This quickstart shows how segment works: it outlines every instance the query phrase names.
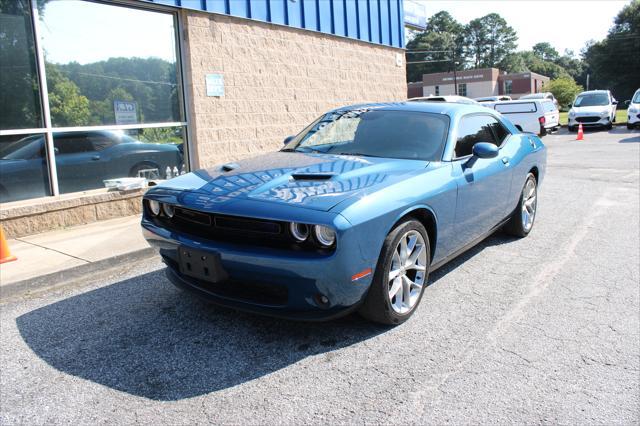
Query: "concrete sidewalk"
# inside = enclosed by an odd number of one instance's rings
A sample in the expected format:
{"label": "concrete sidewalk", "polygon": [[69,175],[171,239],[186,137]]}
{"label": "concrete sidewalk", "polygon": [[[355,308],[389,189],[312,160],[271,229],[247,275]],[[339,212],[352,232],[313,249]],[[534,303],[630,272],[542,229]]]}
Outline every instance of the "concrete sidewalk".
{"label": "concrete sidewalk", "polygon": [[0,297],[4,298],[45,287],[54,286],[99,269],[116,266],[118,262],[136,259],[152,255],[153,251],[144,239],[140,230],[140,215],[131,216],[93,223],[45,233],[8,240],[10,251],[18,260],[0,265]]}

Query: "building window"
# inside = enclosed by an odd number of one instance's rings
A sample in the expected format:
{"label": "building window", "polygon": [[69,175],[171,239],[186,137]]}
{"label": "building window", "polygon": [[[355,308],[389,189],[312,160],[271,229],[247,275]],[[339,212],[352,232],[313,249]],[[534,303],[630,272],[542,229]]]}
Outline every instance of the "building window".
{"label": "building window", "polygon": [[512,94],[512,80],[506,80],[504,83],[505,90],[505,94],[508,95]]}
{"label": "building window", "polygon": [[459,84],[458,85],[458,95],[461,96],[467,96],[467,84],[465,83],[461,83]]}
{"label": "building window", "polygon": [[[185,113],[183,107],[175,14],[116,5],[78,0],[59,2],[18,0],[0,3],[0,102],[0,151],[2,158],[11,157],[30,160],[20,169],[3,168],[0,192],[0,202],[102,188],[105,180],[126,177],[164,178],[168,169],[173,173],[184,170]],[[38,79],[47,81],[47,93],[39,93]],[[37,50],[34,45],[35,33],[41,40],[41,48]],[[37,9],[40,18],[35,20],[30,8]],[[38,69],[37,62],[44,64],[44,69]],[[56,164],[47,167],[48,159]]]}
{"label": "building window", "polygon": [[435,87],[435,95],[438,96],[440,95],[440,88],[437,84]]}

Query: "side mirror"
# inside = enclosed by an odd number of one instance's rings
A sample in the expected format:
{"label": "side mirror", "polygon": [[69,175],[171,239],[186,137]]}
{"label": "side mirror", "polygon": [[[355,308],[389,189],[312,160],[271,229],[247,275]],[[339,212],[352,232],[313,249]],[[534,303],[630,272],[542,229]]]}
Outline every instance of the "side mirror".
{"label": "side mirror", "polygon": [[473,145],[472,152],[474,157],[485,159],[494,158],[498,156],[499,151],[497,146],[491,143],[484,142],[480,142]]}
{"label": "side mirror", "polygon": [[287,145],[290,142],[296,137],[292,135],[287,137],[286,137],[283,142],[283,145]]}
{"label": "side mirror", "polygon": [[523,132],[523,130],[521,126],[517,124],[515,124],[515,127],[521,132]]}
{"label": "side mirror", "polygon": [[624,103],[626,106],[630,106],[629,105],[631,102],[631,100],[625,100]]}

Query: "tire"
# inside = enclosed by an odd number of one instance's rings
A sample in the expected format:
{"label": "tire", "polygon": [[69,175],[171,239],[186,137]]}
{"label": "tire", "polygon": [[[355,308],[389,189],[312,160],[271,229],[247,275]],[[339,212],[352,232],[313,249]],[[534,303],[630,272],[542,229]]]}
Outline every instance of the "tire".
{"label": "tire", "polygon": [[610,120],[609,123],[605,125],[605,129],[608,130],[612,130],[613,126],[612,122]]}
{"label": "tire", "polygon": [[627,123],[626,127],[627,127],[628,130],[631,130],[635,127],[631,124]]}
{"label": "tire", "polygon": [[[415,311],[420,302],[427,284],[430,264],[430,246],[427,231],[421,223],[414,219],[407,219],[396,226],[386,237],[377,264],[373,281],[363,304],[359,309],[359,313],[368,320],[387,325],[398,325],[407,320]],[[402,259],[399,249],[405,244],[407,248],[411,247],[414,240],[412,251]],[[417,257],[411,266],[407,267],[413,254]],[[391,294],[395,287],[395,295]]]}
{"label": "tire", "polygon": [[140,170],[151,169],[158,169],[159,175],[160,177],[163,172],[164,171],[160,170],[160,166],[154,163],[148,162],[142,162],[133,166],[130,171],[129,174],[130,177],[138,177],[138,173]]}
{"label": "tire", "polygon": [[[517,207],[505,227],[507,233],[520,238],[525,237],[532,231],[537,211],[537,180],[533,174],[529,173],[526,180],[520,195]],[[532,187],[533,192],[530,191]]]}

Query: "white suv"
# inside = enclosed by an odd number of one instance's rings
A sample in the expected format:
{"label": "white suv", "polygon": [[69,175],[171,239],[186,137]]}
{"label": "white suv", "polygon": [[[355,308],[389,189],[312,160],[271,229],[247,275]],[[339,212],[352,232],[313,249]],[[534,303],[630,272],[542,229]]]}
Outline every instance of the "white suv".
{"label": "white suv", "polygon": [[627,113],[628,113],[627,129],[631,129],[640,126],[640,88],[635,93],[629,104]]}
{"label": "white suv", "polygon": [[580,93],[576,98],[568,115],[568,127],[569,131],[575,131],[580,123],[585,127],[603,127],[607,129],[611,129],[616,115],[617,102],[609,90],[594,90]]}

